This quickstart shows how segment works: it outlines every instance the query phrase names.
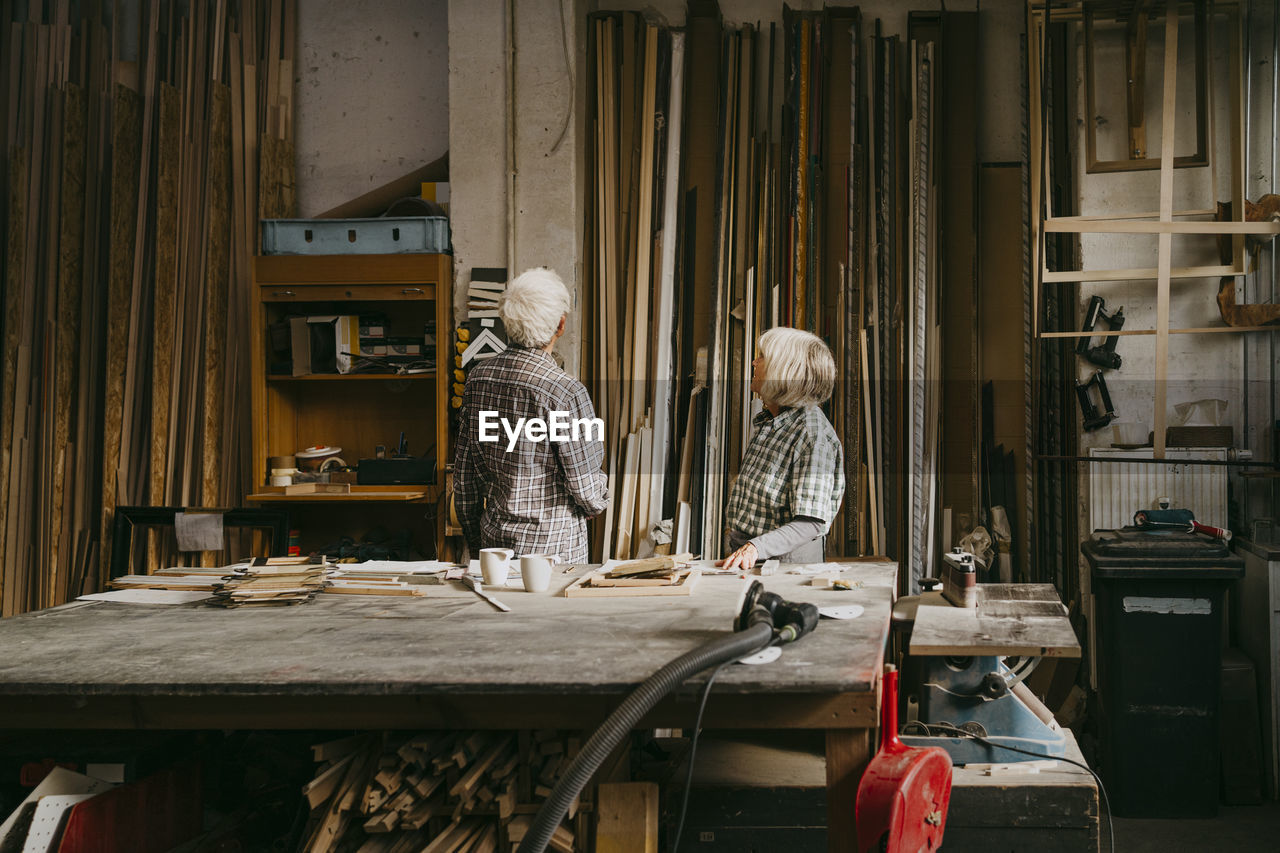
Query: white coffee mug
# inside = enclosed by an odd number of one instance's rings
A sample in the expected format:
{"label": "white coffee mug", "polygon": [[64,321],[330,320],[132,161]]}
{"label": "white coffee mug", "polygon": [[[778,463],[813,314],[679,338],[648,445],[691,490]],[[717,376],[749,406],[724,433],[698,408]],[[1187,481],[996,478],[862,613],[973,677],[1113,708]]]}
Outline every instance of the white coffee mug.
{"label": "white coffee mug", "polygon": [[480,550],[480,565],[484,583],[488,585],[505,585],[510,569],[510,562],[515,553],[513,549],[501,548],[485,548]]}
{"label": "white coffee mug", "polygon": [[544,592],[549,588],[551,575],[553,566],[561,561],[559,555],[549,554],[536,554],[532,555],[525,555],[520,558],[523,585],[527,592]]}

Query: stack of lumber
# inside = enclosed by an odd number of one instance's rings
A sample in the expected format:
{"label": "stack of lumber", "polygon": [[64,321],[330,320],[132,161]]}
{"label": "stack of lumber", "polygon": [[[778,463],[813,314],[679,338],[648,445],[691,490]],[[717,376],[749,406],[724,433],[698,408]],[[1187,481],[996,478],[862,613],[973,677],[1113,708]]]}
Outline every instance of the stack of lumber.
{"label": "stack of lumber", "polygon": [[214,591],[235,570],[225,567],[220,569],[180,570],[167,569],[152,575],[129,574],[113,578],[108,582],[108,586],[114,589],[155,589],[197,591]]}
{"label": "stack of lumber", "polygon": [[[0,189],[0,213],[5,243],[0,259],[4,359],[0,390],[0,610],[3,616],[56,604],[103,586],[116,505],[223,506],[237,505],[248,481],[248,399],[234,390],[248,386],[247,351],[232,344],[248,335],[249,262],[257,250],[259,216],[290,216],[293,207],[292,96],[296,0],[200,0],[176,5],[153,0],[118,7],[108,3],[0,2],[0,120],[4,127]],[[150,569],[175,562],[156,540],[148,546]],[[120,53],[132,43],[137,58]]]}
{"label": "stack of lumber", "polygon": [[[301,790],[312,810],[312,826],[306,836],[305,853],[349,849],[369,853],[400,851],[443,853],[477,853],[513,849],[527,830],[534,814],[578,749],[578,740],[550,730],[510,732],[424,732],[411,737],[359,735],[313,746],[320,773]],[[561,825],[552,839],[551,849],[568,853],[586,847],[574,843],[581,836],[581,805],[575,802],[568,819],[577,822],[577,831]]]}
{"label": "stack of lumber", "polygon": [[596,409],[605,422],[609,488],[615,499],[597,525],[596,554],[623,559],[638,555],[653,524],[670,515],[666,506],[674,447],[673,432],[676,364],[675,305],[685,61],[684,33],[657,26],[635,13],[609,13],[591,17],[592,176],[589,192],[593,205],[588,286],[586,381],[594,393]]}
{"label": "stack of lumber", "polygon": [[252,565],[214,584],[214,594],[208,603],[225,607],[256,606],[276,606],[300,604],[309,601],[324,588],[326,564],[319,563],[305,564]]}
{"label": "stack of lumber", "polygon": [[751,418],[760,408],[748,390],[757,337],[771,326],[786,325],[811,330],[830,343],[840,376],[827,412],[846,450],[847,509],[833,525],[828,544],[833,553],[870,553],[873,549],[866,456],[863,364],[860,341],[866,322],[868,208],[865,77],[861,19],[855,9],[784,13],[783,25],[727,27],[714,3],[695,3],[683,33],[671,33],[633,13],[601,13],[591,18],[589,47],[589,226],[586,240],[588,385],[607,427],[607,470],[614,502],[595,529],[594,558],[620,560],[649,554],[647,537],[656,522],[671,520],[670,550],[721,556],[724,505],[751,435]]}

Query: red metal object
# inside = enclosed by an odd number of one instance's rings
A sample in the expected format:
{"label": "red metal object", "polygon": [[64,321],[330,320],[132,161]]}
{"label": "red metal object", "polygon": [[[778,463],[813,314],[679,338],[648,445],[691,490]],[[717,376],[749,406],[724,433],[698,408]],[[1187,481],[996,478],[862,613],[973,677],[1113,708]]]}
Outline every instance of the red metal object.
{"label": "red metal object", "polygon": [[889,853],[916,853],[935,850],[941,845],[952,784],[952,763],[949,754],[940,748],[910,748],[899,740],[897,731],[898,671],[891,670],[884,675],[884,693],[882,698],[881,747],[870,762],[860,782],[855,809],[859,852],[883,850]]}
{"label": "red metal object", "polygon": [[199,835],[202,831],[203,809],[201,770],[199,764],[189,763],[163,770],[144,779],[112,788],[71,807],[56,851],[60,853],[163,853]]}

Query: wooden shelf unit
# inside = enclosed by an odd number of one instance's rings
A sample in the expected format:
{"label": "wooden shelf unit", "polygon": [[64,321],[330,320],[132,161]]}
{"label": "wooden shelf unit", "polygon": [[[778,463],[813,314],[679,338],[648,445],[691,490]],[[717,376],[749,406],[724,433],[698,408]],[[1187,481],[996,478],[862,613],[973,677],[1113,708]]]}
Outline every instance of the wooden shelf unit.
{"label": "wooden shelf unit", "polygon": [[[251,322],[253,489],[245,500],[252,503],[306,503],[433,502],[443,489],[447,445],[451,326],[452,258],[445,254],[321,255],[317,256],[273,255],[254,258],[254,299]],[[296,377],[269,373],[268,327],[292,314],[359,314],[371,312],[387,314],[389,333],[395,336],[421,335],[426,321],[435,321],[437,370],[418,374],[319,374]],[[305,447],[321,443],[341,447],[343,460],[354,467],[359,459],[373,457],[378,444],[394,449],[403,430],[411,454],[421,455],[436,447],[435,483],[391,486],[354,486],[351,495],[285,495],[266,486],[268,457],[292,454]]]}
{"label": "wooden shelf unit", "polygon": [[[1224,189],[1229,194],[1233,219],[1229,221],[1204,220],[1216,214],[1216,206],[1182,211],[1174,208],[1174,166],[1175,123],[1179,103],[1177,99],[1178,32],[1180,18],[1203,11],[1204,0],[1175,7],[1177,14],[1157,16],[1164,31],[1161,136],[1151,144],[1159,156],[1143,159],[1142,170],[1158,163],[1160,210],[1083,216],[1054,216],[1045,163],[1033,154],[1030,163],[1031,208],[1037,230],[1032,245],[1031,317],[1033,338],[1039,339],[1151,335],[1155,337],[1153,429],[1154,459],[1166,457],[1166,400],[1170,335],[1275,332],[1280,326],[1227,326],[1170,328],[1171,281],[1178,279],[1219,279],[1226,276],[1244,276],[1252,272],[1245,236],[1273,237],[1280,233],[1280,221],[1245,222],[1246,178],[1243,147],[1246,128],[1243,115],[1245,98],[1242,57],[1243,23],[1238,7],[1209,7],[1209,16],[1196,19],[1201,27],[1216,14],[1226,18],[1229,35],[1228,121],[1229,151],[1216,153],[1230,161],[1230,182]],[[1087,332],[1040,329],[1043,284],[1146,280],[1156,291],[1155,328]],[[1053,233],[1158,236],[1157,267],[1151,268],[1049,270],[1044,236]],[[1232,263],[1177,267],[1171,266],[1173,235],[1214,235],[1232,238]],[[1030,116],[1041,117],[1040,88],[1047,4],[1034,0],[1028,6]],[[1053,20],[1083,21],[1084,3],[1052,8]],[[1042,152],[1047,130],[1036,117],[1030,127],[1031,152]],[[1218,202],[1218,186],[1213,179],[1210,204]],[[1212,85],[1207,110],[1212,113]]]}

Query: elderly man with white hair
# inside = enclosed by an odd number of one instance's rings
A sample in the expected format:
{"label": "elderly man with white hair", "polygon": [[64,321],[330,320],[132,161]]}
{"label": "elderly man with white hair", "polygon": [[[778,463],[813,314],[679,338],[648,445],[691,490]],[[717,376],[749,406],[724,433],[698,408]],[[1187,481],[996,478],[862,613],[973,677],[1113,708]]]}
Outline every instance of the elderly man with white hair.
{"label": "elderly man with white hair", "polygon": [[764,409],[753,420],[754,432],[729,495],[726,517],[729,555],[722,562],[724,566],[750,569],[756,561],[776,557],[786,562],[820,562],[824,559],[825,536],[840,506],[845,486],[842,448],[835,431],[819,407],[832,394],[836,371],[832,354],[824,342],[812,333],[790,328],[772,328],[759,337],[750,389],[762,398]]}
{"label": "elderly man with white hair", "polygon": [[[466,379],[453,475],[455,506],[467,543],[473,555],[482,547],[506,547],[519,554],[550,553],[569,563],[588,561],[587,519],[601,513],[608,504],[607,478],[601,469],[604,461],[603,432],[581,431],[562,441],[529,429],[510,431],[513,424],[550,423],[553,415],[566,422],[595,420],[595,412],[585,387],[559,367],[550,353],[563,333],[571,304],[568,290],[558,275],[545,267],[526,271],[509,283],[498,309],[510,343],[508,349],[473,368]],[[483,430],[497,421],[503,424],[494,441],[493,429]]]}

